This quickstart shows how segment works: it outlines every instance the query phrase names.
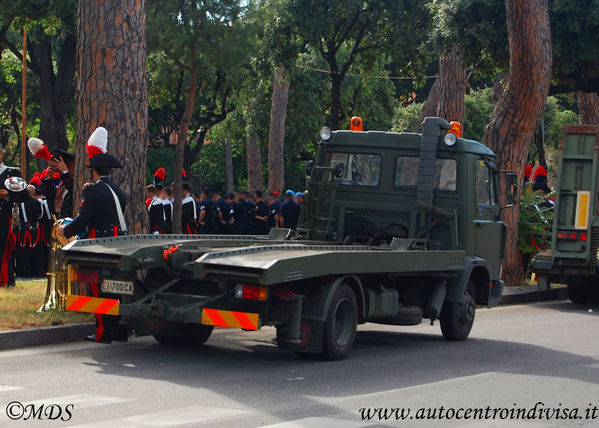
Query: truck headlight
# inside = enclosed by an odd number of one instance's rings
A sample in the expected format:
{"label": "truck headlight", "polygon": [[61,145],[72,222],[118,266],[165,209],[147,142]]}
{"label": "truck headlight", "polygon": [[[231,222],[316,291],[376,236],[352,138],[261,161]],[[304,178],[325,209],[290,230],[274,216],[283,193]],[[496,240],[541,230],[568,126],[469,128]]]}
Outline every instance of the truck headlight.
{"label": "truck headlight", "polygon": [[320,138],[324,141],[328,141],[331,137],[332,135],[332,131],[330,127],[326,126],[322,128],[320,132]]}
{"label": "truck headlight", "polygon": [[444,142],[447,146],[451,147],[452,146],[456,143],[457,139],[457,136],[453,133],[447,132],[444,137]]}

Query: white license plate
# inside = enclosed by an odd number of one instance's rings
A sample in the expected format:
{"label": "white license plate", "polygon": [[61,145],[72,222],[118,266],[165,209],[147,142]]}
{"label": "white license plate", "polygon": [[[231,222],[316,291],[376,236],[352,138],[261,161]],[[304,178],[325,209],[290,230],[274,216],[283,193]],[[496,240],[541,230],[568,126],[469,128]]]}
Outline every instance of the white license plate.
{"label": "white license plate", "polygon": [[108,280],[103,280],[101,288],[101,292],[108,293],[120,294],[133,295],[134,293],[134,287],[133,282],[126,281]]}

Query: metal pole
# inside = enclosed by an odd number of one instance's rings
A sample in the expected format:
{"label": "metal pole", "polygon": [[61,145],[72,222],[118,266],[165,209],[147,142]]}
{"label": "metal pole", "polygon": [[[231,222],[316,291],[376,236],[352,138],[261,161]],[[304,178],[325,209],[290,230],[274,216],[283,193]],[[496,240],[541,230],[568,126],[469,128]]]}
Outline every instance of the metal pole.
{"label": "metal pole", "polygon": [[22,176],[26,179],[27,175],[26,168],[27,163],[26,160],[26,138],[27,134],[26,127],[27,122],[26,119],[26,85],[27,63],[27,34],[25,29],[23,29],[23,47],[22,70],[22,135],[21,158],[21,168]]}

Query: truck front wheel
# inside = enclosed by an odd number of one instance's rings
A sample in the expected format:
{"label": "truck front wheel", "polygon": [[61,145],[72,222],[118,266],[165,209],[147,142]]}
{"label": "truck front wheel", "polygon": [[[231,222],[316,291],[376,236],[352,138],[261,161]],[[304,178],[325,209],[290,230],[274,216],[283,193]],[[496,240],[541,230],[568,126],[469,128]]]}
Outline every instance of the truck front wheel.
{"label": "truck front wheel", "polygon": [[468,337],[474,322],[476,307],[476,298],[474,285],[470,280],[460,301],[456,302],[446,301],[443,306],[440,316],[440,324],[442,333],[445,339],[452,341],[463,341]]}
{"label": "truck front wheel", "polygon": [[324,327],[323,342],[323,353],[324,357],[330,360],[343,360],[349,353],[355,340],[357,323],[357,305],[356,298],[350,286],[346,284],[341,284],[336,290],[329,307]]}

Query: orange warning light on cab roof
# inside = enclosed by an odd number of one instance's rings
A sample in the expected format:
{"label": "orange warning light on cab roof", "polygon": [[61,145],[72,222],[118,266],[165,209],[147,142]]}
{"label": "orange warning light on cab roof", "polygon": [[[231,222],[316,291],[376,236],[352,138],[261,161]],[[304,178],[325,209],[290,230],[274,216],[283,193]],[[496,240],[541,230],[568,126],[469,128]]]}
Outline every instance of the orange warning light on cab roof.
{"label": "orange warning light on cab roof", "polygon": [[451,133],[452,133],[456,135],[456,137],[461,138],[462,134],[462,126],[460,122],[456,121],[451,121],[453,122],[450,122],[451,129],[446,132]]}
{"label": "orange warning light on cab roof", "polygon": [[363,131],[363,122],[361,117],[355,116],[351,118],[350,123],[350,130],[353,131]]}

